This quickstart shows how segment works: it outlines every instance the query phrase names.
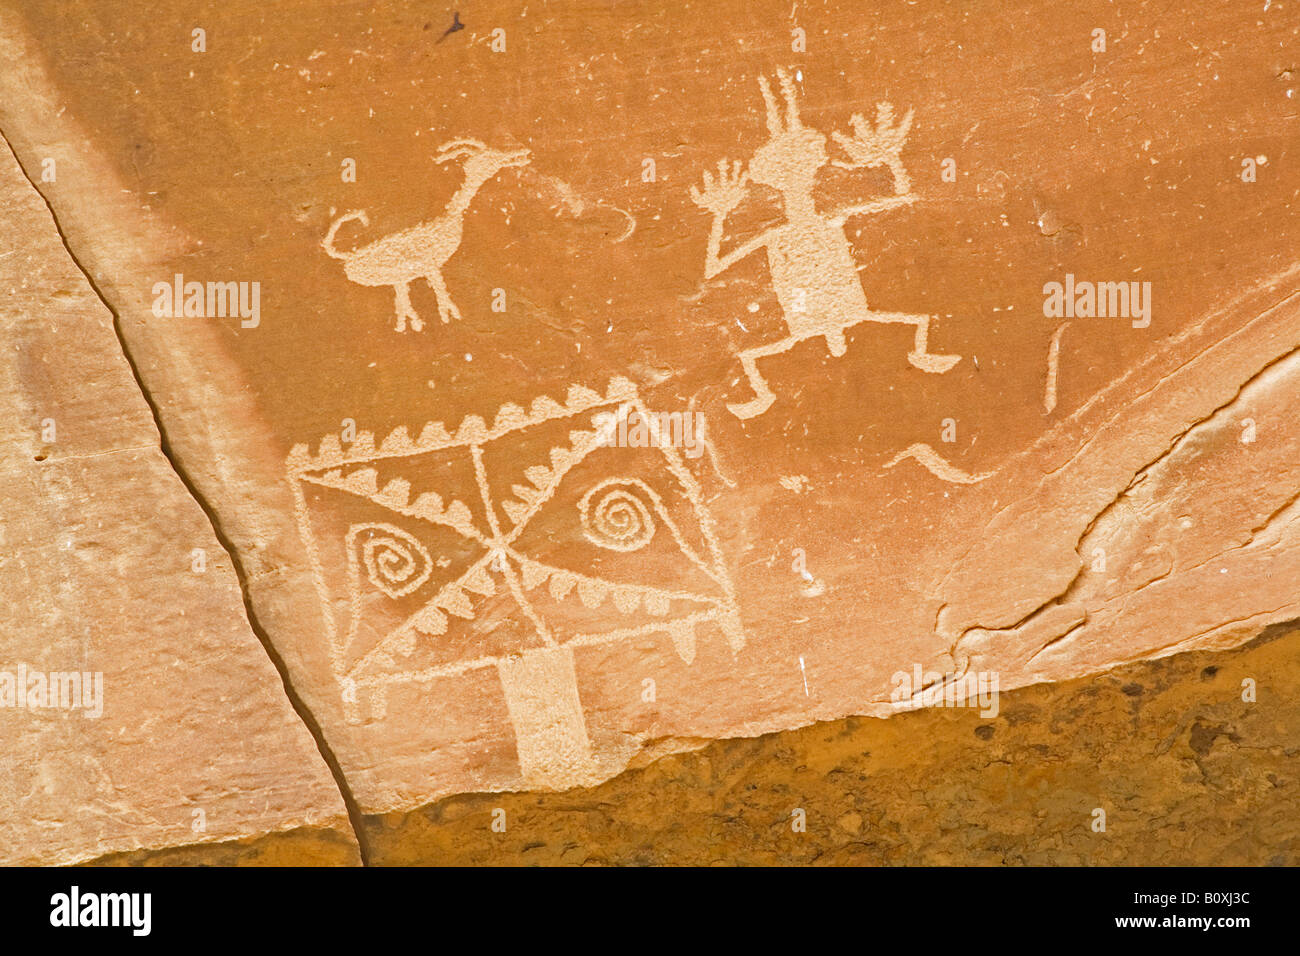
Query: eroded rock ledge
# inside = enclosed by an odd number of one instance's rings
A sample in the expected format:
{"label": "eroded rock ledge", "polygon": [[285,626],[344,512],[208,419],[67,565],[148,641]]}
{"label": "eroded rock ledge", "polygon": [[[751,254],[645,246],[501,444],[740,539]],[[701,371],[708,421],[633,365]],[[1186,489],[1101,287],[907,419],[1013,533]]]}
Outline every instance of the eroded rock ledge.
{"label": "eroded rock ledge", "polygon": [[[694,752],[670,756],[594,788],[558,794],[470,794],[450,798],[412,812],[369,817],[366,824],[375,865],[1125,865],[1295,865],[1300,859],[1300,749],[1292,729],[1300,719],[1300,625],[1293,622],[1272,627],[1237,649],[1221,653],[1197,652],[1123,666],[1103,675],[1029,687],[1003,694],[999,716],[986,721],[971,709],[927,709],[888,719],[850,718],[752,739],[715,741]],[[265,854],[216,847],[134,854],[113,863],[264,863]],[[320,861],[322,848],[309,845],[280,860]],[[793,833],[790,816],[796,807],[806,811],[807,832]],[[1096,808],[1106,810],[1106,833],[1093,831]],[[1256,701],[1241,700],[1246,679],[1256,681]],[[504,813],[505,833],[492,830]]]}

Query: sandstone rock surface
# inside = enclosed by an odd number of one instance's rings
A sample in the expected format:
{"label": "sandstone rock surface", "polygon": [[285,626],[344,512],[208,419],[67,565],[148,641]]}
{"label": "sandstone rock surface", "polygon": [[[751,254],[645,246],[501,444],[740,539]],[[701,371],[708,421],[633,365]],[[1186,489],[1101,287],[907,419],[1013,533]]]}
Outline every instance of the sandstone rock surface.
{"label": "sandstone rock surface", "polygon": [[335,862],[356,861],[357,853],[343,800],[317,745],[284,694],[279,676],[245,617],[239,583],[207,517],[163,454],[150,410],[119,347],[110,315],[64,248],[48,209],[6,148],[0,155],[0,269],[6,349],[0,368],[0,420],[5,442],[0,624],[5,636],[0,653],[0,846],[0,863],[67,864],[144,848],[213,843],[255,835],[276,839],[288,831],[307,832],[336,845]]}
{"label": "sandstone rock surface", "polygon": [[[75,0],[52,8],[0,2],[0,129],[41,190],[69,246],[112,310],[175,467],[229,544],[254,630],[262,634],[361,816],[392,819],[470,792],[588,789],[675,751],[864,716],[923,722],[906,712],[964,694],[1070,681],[1176,654],[1228,650],[1300,615],[1300,285],[1294,13],[1191,2],[1176,9],[1014,0],[983,16],[936,1],[860,11],[832,3],[540,9],[492,1],[453,15],[403,5],[291,4],[284,10]],[[224,835],[254,838],[271,827],[251,822]]]}

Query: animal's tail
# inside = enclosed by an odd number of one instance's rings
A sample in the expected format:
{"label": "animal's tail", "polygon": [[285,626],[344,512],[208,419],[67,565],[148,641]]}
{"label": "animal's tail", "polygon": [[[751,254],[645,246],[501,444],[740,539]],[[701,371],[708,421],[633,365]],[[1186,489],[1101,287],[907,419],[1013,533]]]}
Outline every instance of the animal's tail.
{"label": "animal's tail", "polygon": [[364,211],[351,211],[336,219],[332,224],[326,236],[321,243],[322,247],[329,256],[340,260],[349,258],[349,254],[340,252],[334,246],[334,239],[339,228],[345,223],[352,220],[358,220],[364,227],[369,225],[368,217]]}

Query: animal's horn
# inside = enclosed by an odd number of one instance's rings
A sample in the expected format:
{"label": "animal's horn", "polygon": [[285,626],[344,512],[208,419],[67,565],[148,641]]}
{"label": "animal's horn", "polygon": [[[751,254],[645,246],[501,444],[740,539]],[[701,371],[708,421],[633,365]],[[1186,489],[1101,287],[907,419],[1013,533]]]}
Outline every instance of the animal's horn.
{"label": "animal's horn", "polygon": [[801,126],[796,100],[796,93],[793,81],[787,69],[779,67],[778,74],[783,96],[787,105],[787,124],[789,128],[794,129]]}
{"label": "animal's horn", "polygon": [[434,154],[435,162],[442,163],[461,156],[470,156],[484,151],[488,148],[480,141],[468,138],[458,138],[445,143],[436,150]]}
{"label": "animal's horn", "polygon": [[774,136],[780,135],[783,131],[778,107],[769,82],[766,76],[759,75],[759,82],[766,109],[766,122],[770,133]]}
{"label": "animal's horn", "polygon": [[451,140],[442,144],[436,152],[440,153],[459,148],[469,147],[476,151],[481,151],[487,148],[481,141],[471,138],[463,137]]}

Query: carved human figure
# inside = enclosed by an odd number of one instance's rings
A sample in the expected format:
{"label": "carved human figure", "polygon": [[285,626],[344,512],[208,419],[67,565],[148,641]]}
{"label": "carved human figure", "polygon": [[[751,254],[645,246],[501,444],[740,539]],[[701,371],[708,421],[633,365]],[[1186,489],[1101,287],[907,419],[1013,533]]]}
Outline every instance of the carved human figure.
{"label": "carved human figure", "polygon": [[[766,250],[771,281],[791,335],[777,342],[742,351],[740,359],[757,396],[750,402],[728,406],[739,418],[750,418],[768,409],[775,398],[757,368],[757,359],[787,351],[800,341],[824,335],[830,354],[840,357],[846,350],[844,330],[861,322],[906,323],[915,326],[914,347],[907,357],[913,366],[928,372],[945,373],[961,358],[928,352],[929,315],[874,311],[868,306],[844,227],[848,219],[901,207],[914,201],[900,154],[912,121],[911,111],[895,126],[891,105],[880,104],[875,128],[861,115],[852,116],[853,137],[837,132],[832,135],[850,160],[831,160],[825,135],[801,124],[792,78],[782,69],[777,73],[785,106],[784,118],[767,77],[759,77],[770,138],[753,155],[746,171],[740,162],[720,161],[717,174],[705,171],[702,188],[691,187],[692,201],[713,215],[706,253],[705,277],[712,278],[761,249]],[[894,195],[823,213],[817,210],[813,195],[816,177],[827,164],[849,169],[887,166],[893,174]],[[722,254],[721,246],[726,219],[743,200],[751,182],[778,191],[786,220]]]}

